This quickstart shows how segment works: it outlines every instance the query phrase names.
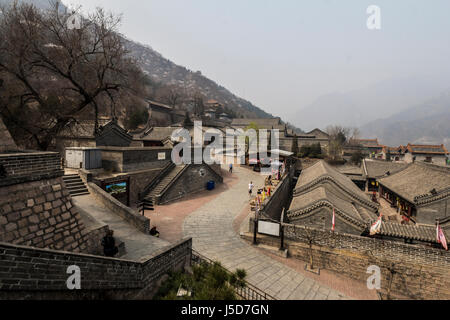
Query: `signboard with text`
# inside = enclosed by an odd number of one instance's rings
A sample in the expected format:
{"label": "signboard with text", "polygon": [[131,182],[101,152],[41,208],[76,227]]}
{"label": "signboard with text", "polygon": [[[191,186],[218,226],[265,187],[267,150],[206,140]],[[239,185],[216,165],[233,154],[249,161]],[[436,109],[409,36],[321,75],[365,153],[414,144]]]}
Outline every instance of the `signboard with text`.
{"label": "signboard with text", "polygon": [[263,234],[280,237],[280,224],[266,221],[260,221],[262,220],[258,221],[258,233]]}

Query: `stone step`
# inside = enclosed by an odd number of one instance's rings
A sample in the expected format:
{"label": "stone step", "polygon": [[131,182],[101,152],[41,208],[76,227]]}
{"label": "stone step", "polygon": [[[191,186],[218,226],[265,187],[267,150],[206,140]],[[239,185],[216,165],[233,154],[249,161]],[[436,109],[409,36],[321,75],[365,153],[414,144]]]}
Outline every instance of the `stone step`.
{"label": "stone step", "polygon": [[89,190],[87,189],[78,189],[80,190],[73,191],[69,191],[69,194],[72,196],[79,196],[81,194],[89,194]]}
{"label": "stone step", "polygon": [[79,176],[78,174],[67,174],[69,175],[64,175],[63,178],[80,177]]}
{"label": "stone step", "polygon": [[181,170],[183,170],[184,166],[180,167],[176,167],[174,168],[151,190],[145,198],[150,199],[154,201],[156,200],[157,196],[161,195],[161,193],[178,174]]}
{"label": "stone step", "polygon": [[67,184],[72,183],[85,183],[80,179],[64,179],[63,181]]}
{"label": "stone step", "polygon": [[84,182],[82,181],[76,181],[72,182],[66,182],[66,186],[69,187],[81,185],[84,186]]}
{"label": "stone step", "polygon": [[72,175],[67,175],[63,176],[63,180],[69,193],[72,197],[77,196],[86,195],[90,194],[88,189],[84,182],[80,177],[81,176],[74,174],[70,174]]}

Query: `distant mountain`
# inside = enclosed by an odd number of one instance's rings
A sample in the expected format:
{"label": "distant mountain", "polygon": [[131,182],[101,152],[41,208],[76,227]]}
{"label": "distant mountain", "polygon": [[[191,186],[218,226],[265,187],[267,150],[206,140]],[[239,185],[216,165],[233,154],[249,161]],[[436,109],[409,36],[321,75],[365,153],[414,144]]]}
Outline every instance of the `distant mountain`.
{"label": "distant mountain", "polygon": [[250,102],[238,97],[225,88],[204,76],[199,71],[194,72],[182,66],[177,65],[164,57],[149,46],[141,44],[131,40],[125,40],[125,45],[145,73],[153,80],[165,84],[174,85],[193,94],[199,92],[209,99],[213,99],[221,103],[246,118],[270,118],[274,116],[257,107]]}
{"label": "distant mountain", "polygon": [[424,101],[438,95],[441,92],[448,89],[450,75],[440,75],[432,77],[420,76],[398,78],[380,82],[362,89],[343,93],[334,93],[322,96],[311,104],[299,110],[293,116],[295,124],[306,130],[312,129],[316,127],[325,128],[329,125],[335,124],[354,127],[359,127],[374,120],[391,116],[406,109],[420,101]]}
{"label": "distant mountain", "polygon": [[[213,99],[221,103],[232,110],[237,114],[246,118],[268,118],[275,117],[270,114],[257,107],[250,102],[235,95],[228,90],[202,75],[199,71],[195,72],[191,71],[184,67],[178,65],[167,59],[147,45],[140,44],[129,39],[124,39],[126,48],[130,51],[130,55],[135,58],[142,69],[150,78],[156,82],[169,85],[174,85],[193,94],[199,92],[204,95],[207,99]],[[55,0],[19,0],[19,2],[32,3],[38,8],[43,9],[48,9],[50,4],[58,1],[64,9],[64,5],[61,1]],[[0,4],[11,4],[15,0],[0,0]]]}
{"label": "distant mountain", "polygon": [[414,106],[384,119],[380,119],[369,123],[360,128],[362,136],[369,138],[378,137],[381,143],[391,146],[405,145],[406,143],[443,144],[450,148],[450,89],[436,97]]}

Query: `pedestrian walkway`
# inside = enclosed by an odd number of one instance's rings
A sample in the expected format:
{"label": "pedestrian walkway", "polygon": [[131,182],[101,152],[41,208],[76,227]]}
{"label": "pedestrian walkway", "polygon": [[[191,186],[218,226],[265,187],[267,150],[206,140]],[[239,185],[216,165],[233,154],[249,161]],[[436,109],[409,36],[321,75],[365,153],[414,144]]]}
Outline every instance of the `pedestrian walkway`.
{"label": "pedestrian walkway", "polygon": [[113,230],[115,239],[125,243],[126,254],[120,257],[122,259],[136,261],[146,261],[153,252],[154,252],[171,244],[169,242],[143,233],[112,212],[90,195],[84,195],[72,199],[75,206],[83,210],[98,221],[109,226],[109,229]]}
{"label": "pedestrian walkway", "polygon": [[233,221],[248,204],[248,182],[253,181],[256,189],[264,184],[264,176],[243,168],[235,167],[233,175],[239,176],[239,181],[221,194],[194,211],[184,220],[183,227],[184,236],[193,238],[193,246],[195,250],[212,260],[220,261],[224,267],[232,271],[238,268],[246,270],[248,282],[278,299],[300,300],[304,299],[311,300],[315,299],[320,300],[328,299],[332,300],[349,299],[345,295],[324,285],[304,275],[263,253],[246,242],[240,239],[233,229]]}

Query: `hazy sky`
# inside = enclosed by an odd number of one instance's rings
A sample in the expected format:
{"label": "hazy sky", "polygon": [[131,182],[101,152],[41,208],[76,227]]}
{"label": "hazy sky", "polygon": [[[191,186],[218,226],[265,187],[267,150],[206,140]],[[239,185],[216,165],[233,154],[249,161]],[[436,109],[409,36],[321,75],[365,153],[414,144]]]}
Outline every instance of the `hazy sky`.
{"label": "hazy sky", "polygon": [[[291,0],[126,0],[62,0],[66,4],[81,4],[86,11],[98,6],[123,15],[121,32],[131,39],[147,44],[167,58],[194,71],[199,70],[205,75],[240,96],[269,112],[280,116],[287,121],[292,121],[293,110],[298,110],[315,100],[318,96],[334,92],[345,92],[387,79],[419,74],[436,74],[450,71],[450,0],[370,0],[311,0],[307,1]],[[366,23],[368,16],[365,9],[372,4],[381,7],[381,30],[367,30]]]}

